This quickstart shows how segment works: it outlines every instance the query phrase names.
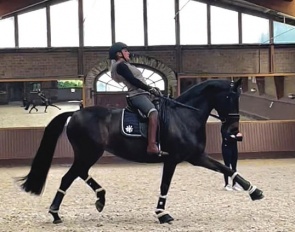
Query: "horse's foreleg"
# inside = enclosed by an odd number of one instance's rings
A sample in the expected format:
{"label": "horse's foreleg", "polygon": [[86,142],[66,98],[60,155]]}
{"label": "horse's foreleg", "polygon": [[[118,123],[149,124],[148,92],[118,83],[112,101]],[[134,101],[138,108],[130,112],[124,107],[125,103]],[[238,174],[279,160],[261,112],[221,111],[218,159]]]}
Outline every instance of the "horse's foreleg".
{"label": "horse's foreleg", "polygon": [[46,104],[45,108],[44,113],[47,113],[48,104],[47,106]]}
{"label": "horse's foreleg", "polygon": [[228,167],[214,159],[210,157],[206,154],[202,155],[197,157],[195,157],[187,161],[190,163],[197,166],[201,166],[212,170],[218,172],[220,172],[230,177],[241,186],[244,190],[248,191],[249,194],[252,200],[258,200],[263,198],[264,196],[262,191],[257,188],[257,187],[252,185],[249,181],[245,180],[242,176]]}
{"label": "horse's foreleg", "polygon": [[35,109],[36,112],[38,112],[38,109],[34,106],[33,105],[29,111],[30,114],[32,110]]}
{"label": "horse's foreleg", "polygon": [[158,201],[156,210],[155,211],[156,215],[159,220],[161,224],[164,223],[169,223],[174,220],[165,209],[165,206],[168,192],[171,182],[177,163],[167,163],[165,162],[163,167],[163,171],[160,189],[160,193],[161,193]]}

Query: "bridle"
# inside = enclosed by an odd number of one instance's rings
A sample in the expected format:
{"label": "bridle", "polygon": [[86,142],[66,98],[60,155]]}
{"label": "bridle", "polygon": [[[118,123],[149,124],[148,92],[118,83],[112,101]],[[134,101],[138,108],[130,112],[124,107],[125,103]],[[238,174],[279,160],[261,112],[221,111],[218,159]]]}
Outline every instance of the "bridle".
{"label": "bridle", "polygon": [[239,121],[240,117],[240,114],[235,111],[237,110],[234,110],[233,105],[235,103],[231,102],[233,101],[233,95],[237,94],[236,90],[234,88],[234,81],[231,81],[230,84],[230,89],[229,94],[225,97],[228,99],[230,107],[230,111],[228,112],[226,116],[213,115],[211,114],[209,115],[218,119],[224,124],[231,121]]}
{"label": "bridle", "polygon": [[[231,107],[232,113],[231,111],[225,116],[221,116],[216,114],[210,113],[209,115],[221,121],[222,123],[223,124],[227,122],[228,121],[232,121],[233,119],[238,120],[240,119],[240,114],[235,112],[234,112],[231,101],[232,99],[231,95],[236,94],[236,92],[234,89],[234,81],[231,81],[230,85],[230,89],[229,93],[226,97],[229,101],[229,103]],[[183,107],[186,108],[196,111],[200,111],[200,109],[184,104],[177,101],[173,99],[163,96],[157,96],[155,97],[166,99],[166,100],[174,102],[174,103]]]}

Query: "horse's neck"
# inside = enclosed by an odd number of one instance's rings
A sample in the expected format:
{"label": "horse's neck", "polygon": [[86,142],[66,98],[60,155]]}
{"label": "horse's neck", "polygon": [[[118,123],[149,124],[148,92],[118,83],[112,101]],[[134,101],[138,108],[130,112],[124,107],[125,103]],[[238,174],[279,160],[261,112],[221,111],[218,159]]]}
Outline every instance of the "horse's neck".
{"label": "horse's neck", "polygon": [[208,119],[211,112],[213,108],[209,101],[210,100],[203,96],[201,96],[197,97],[191,98],[187,100],[183,99],[185,100],[180,99],[182,104],[184,104],[194,108],[197,109],[198,112],[192,112],[195,110],[191,110],[193,115],[194,114],[197,115],[197,119],[201,124],[206,122]]}

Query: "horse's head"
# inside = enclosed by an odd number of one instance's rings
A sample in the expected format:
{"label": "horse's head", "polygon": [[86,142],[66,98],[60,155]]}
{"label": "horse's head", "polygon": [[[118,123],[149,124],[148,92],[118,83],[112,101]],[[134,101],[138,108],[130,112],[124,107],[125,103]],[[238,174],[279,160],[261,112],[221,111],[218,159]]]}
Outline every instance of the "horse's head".
{"label": "horse's head", "polygon": [[214,107],[218,113],[219,117],[222,122],[222,131],[229,134],[236,135],[239,133],[239,122],[240,118],[239,111],[239,99],[241,91],[241,87],[240,89],[242,79],[240,79],[237,81],[225,82],[227,83],[220,93],[216,95],[215,101],[215,105]]}

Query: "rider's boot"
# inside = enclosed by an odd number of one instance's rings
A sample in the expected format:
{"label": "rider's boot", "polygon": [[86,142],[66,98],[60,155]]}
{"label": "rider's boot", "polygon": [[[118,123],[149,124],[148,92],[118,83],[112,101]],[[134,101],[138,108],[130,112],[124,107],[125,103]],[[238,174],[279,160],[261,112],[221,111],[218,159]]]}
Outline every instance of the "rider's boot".
{"label": "rider's boot", "polygon": [[148,133],[148,140],[147,153],[150,155],[159,155],[159,149],[156,142],[157,131],[158,119],[158,115],[157,111],[152,111],[149,116]]}

